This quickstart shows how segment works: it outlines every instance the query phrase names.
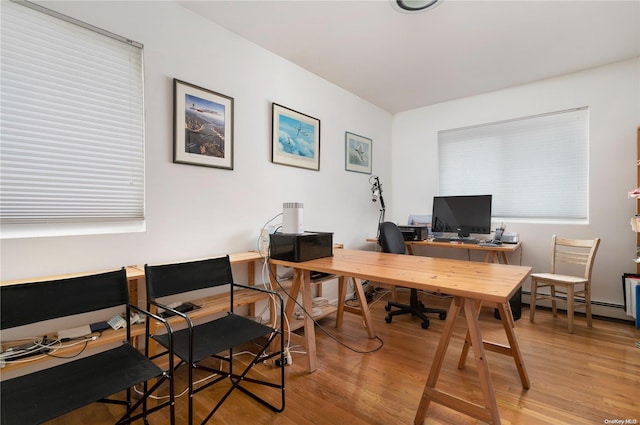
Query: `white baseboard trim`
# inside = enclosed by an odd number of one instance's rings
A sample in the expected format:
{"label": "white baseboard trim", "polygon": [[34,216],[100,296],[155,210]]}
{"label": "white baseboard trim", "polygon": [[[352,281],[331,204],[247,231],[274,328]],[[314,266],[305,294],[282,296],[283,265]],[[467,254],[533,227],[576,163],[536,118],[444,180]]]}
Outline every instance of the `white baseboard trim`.
{"label": "white baseboard trim", "polygon": [[[633,317],[627,315],[624,306],[619,306],[592,301],[592,315],[632,322],[634,322]],[[530,293],[522,291],[522,303],[530,305]],[[551,300],[541,300],[536,303],[537,305],[545,307],[551,308]],[[566,305],[562,305],[565,303],[561,303],[557,306],[559,310],[566,311]],[[579,313],[584,313],[584,307],[576,310]]]}

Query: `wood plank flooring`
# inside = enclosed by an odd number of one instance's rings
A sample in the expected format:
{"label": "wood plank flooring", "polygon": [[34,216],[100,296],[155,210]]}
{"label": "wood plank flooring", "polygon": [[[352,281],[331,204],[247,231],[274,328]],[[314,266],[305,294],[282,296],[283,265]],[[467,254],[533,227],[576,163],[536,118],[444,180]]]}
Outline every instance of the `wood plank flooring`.
{"label": "wood plank flooring", "polygon": [[[391,324],[385,323],[384,298],[371,306],[377,334],[384,343],[380,350],[367,354],[361,352],[375,350],[380,344],[379,339],[368,340],[361,317],[346,313],[342,329],[334,329],[334,318],[327,318],[320,322],[327,333],[317,329],[318,370],[310,374],[306,373],[303,347],[293,347],[293,365],[286,367],[286,407],[283,413],[274,413],[238,391],[233,394],[208,424],[233,425],[259,424],[304,425],[340,424],[345,425],[379,425],[412,424],[428,372],[444,322],[434,317],[428,330],[421,329],[418,319],[408,316],[394,317]],[[640,333],[633,325],[595,319],[592,329],[587,328],[584,317],[576,317],[573,336],[566,332],[566,315],[554,319],[549,311],[536,311],[536,324],[530,324],[526,305],[521,319],[516,322],[516,333],[531,381],[531,388],[523,391],[513,360],[496,353],[487,353],[502,424],[640,424],[640,349],[635,346]],[[437,388],[480,402],[481,396],[474,362],[471,353],[465,369],[458,369],[457,365],[465,333],[464,318],[459,317]],[[121,407],[96,403],[46,423],[50,425],[88,425],[111,424],[121,411]],[[424,424],[475,424],[479,421],[432,403]],[[506,343],[500,321],[493,319],[493,308],[483,308],[480,319],[485,339]],[[195,396],[196,418],[202,420],[222,392],[214,387]],[[177,401],[178,424],[186,423],[187,395]],[[151,425],[167,424],[167,411],[163,410],[148,417]],[[421,296],[429,306],[448,305],[448,301],[428,296]],[[272,374],[276,369],[260,364],[262,374]],[[185,388],[184,373],[178,377],[177,388]],[[401,301],[409,292],[399,291]]]}

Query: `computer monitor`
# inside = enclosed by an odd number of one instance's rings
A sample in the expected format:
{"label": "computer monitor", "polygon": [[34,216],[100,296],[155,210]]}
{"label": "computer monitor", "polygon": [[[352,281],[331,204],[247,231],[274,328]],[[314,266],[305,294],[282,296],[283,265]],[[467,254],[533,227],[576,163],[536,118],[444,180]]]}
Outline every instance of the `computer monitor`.
{"label": "computer monitor", "polygon": [[436,196],[433,200],[432,227],[432,232],[457,233],[460,238],[467,237],[472,233],[479,234],[491,234],[491,213],[492,195],[469,195],[467,196]]}

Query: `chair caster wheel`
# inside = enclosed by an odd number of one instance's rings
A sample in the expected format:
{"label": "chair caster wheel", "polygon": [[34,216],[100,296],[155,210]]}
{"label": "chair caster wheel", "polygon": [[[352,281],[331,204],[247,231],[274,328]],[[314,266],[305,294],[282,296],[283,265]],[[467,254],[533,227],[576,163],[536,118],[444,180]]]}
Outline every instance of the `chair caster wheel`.
{"label": "chair caster wheel", "polygon": [[439,319],[441,320],[445,320],[447,315],[446,312],[442,312],[440,313],[439,314]]}
{"label": "chair caster wheel", "polygon": [[387,312],[391,311],[391,306],[387,304],[385,307],[384,307]]}
{"label": "chair caster wheel", "polygon": [[385,318],[385,322],[387,323],[391,323],[392,319],[392,316],[391,315],[387,315]]}
{"label": "chair caster wheel", "polygon": [[429,327],[429,322],[422,321],[424,322],[421,323],[421,327],[424,329],[428,329]]}

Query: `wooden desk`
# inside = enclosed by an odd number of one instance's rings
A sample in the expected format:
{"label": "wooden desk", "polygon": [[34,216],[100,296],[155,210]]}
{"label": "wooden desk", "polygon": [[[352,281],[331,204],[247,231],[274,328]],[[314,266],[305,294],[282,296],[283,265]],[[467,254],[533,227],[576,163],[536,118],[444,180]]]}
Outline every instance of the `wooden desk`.
{"label": "wooden desk", "polygon": [[[413,424],[418,425],[424,422],[429,405],[432,401],[444,405],[478,419],[494,424],[500,423],[495,395],[486,358],[485,349],[513,357],[523,388],[529,389],[530,383],[513,329],[514,325],[508,301],[532,270],[528,267],[516,266],[384,253],[368,251],[346,250],[336,250],[334,256],[298,263],[271,259],[272,263],[298,269],[305,285],[308,281],[309,271],[313,270],[361,279],[366,279],[383,283],[452,295],[453,298]],[[473,348],[483,399],[482,406],[435,389],[453,331],[455,322],[461,310],[463,310],[468,329],[464,348],[458,366],[463,369],[469,348]],[[497,305],[509,345],[505,346],[483,341],[478,320],[481,303]],[[309,321],[311,326],[304,325],[308,346],[315,345],[313,322]],[[315,356],[315,351],[308,350],[308,356]]]}
{"label": "wooden desk", "polygon": [[406,241],[408,253],[413,254],[413,246],[424,246],[457,249],[464,249],[468,250],[481,251],[485,252],[485,262],[499,263],[501,259],[503,264],[509,264],[507,254],[512,253],[521,248],[521,242],[517,242],[516,244],[502,244],[498,246],[487,246],[475,244],[454,243],[446,242],[438,242],[427,240],[420,241]]}
{"label": "wooden desk", "polygon": [[[507,254],[518,251],[521,247],[521,243],[520,241],[515,244],[502,244],[498,246],[487,246],[475,244],[454,243],[446,242],[437,242],[430,240],[423,240],[419,241],[406,241],[407,250],[409,254],[413,254],[413,246],[423,246],[444,248],[457,249],[462,249],[485,252],[485,262],[500,263],[500,259],[505,264],[509,264]],[[378,243],[378,238],[367,238],[366,241],[372,243]]]}
{"label": "wooden desk", "polygon": [[[361,281],[353,277],[356,295],[360,304],[360,308],[345,306],[348,277],[331,273],[325,278],[318,280],[311,280],[311,270],[305,270],[292,266],[287,265],[295,270],[290,288],[282,287],[272,280],[272,289],[279,288],[287,293],[284,312],[286,319],[285,332],[292,331],[303,327],[307,356],[307,370],[312,373],[317,367],[317,358],[314,322],[331,314],[336,313],[336,329],[342,326],[344,311],[362,315],[369,338],[375,338],[375,334],[369,308]],[[294,319],[293,314],[297,301],[298,295],[302,294],[302,307],[308,312],[312,312],[313,308],[312,301],[312,287],[317,285],[319,297],[323,282],[338,278],[338,301],[337,306],[327,305],[321,307],[323,313],[312,317],[308,314],[304,314],[303,319]],[[271,276],[273,280],[276,275],[277,265],[283,265],[290,263],[280,260],[270,259],[272,271]]]}

